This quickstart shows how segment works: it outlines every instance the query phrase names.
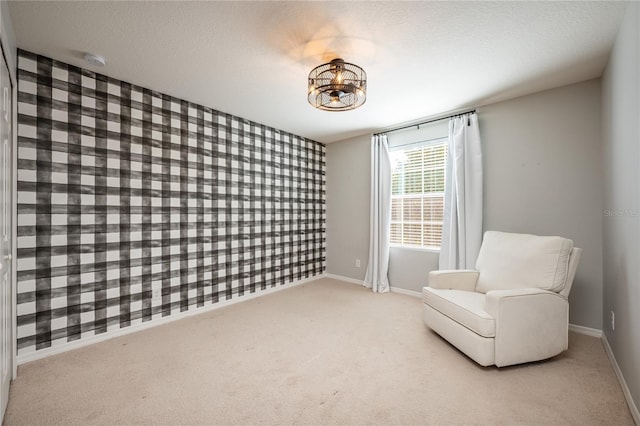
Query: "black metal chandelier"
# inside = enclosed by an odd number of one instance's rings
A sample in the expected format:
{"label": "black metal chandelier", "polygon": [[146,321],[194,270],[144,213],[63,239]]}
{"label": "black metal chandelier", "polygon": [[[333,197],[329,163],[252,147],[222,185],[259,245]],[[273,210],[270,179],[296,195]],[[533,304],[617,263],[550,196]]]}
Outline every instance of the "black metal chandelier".
{"label": "black metal chandelier", "polygon": [[343,59],[337,58],[329,62],[316,67],[310,72],[308,80],[308,100],[311,105],[321,110],[330,111],[340,111],[351,110],[359,107],[365,103],[366,99],[366,73],[362,68],[354,64],[345,62]]}

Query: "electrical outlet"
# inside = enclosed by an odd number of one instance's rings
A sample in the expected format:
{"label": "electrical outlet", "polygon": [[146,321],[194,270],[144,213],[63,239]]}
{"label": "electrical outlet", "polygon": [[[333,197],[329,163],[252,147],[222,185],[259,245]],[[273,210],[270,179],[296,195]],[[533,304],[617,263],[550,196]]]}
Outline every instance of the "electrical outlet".
{"label": "electrical outlet", "polygon": [[615,315],[614,311],[611,311],[611,327],[612,331],[615,330]]}
{"label": "electrical outlet", "polygon": [[360,259],[356,259],[355,262],[355,267],[360,268],[361,266]]}

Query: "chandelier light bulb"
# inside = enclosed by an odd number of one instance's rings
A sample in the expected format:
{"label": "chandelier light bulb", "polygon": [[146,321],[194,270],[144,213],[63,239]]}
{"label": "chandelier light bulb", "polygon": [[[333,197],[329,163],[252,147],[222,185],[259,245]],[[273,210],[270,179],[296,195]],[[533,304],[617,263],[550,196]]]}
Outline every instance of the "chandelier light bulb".
{"label": "chandelier light bulb", "polygon": [[336,58],[330,62],[321,65],[313,69],[310,73],[308,79],[308,100],[311,105],[321,110],[330,111],[340,111],[353,110],[364,104],[366,100],[366,73],[362,68],[354,64],[346,62],[340,58]]}

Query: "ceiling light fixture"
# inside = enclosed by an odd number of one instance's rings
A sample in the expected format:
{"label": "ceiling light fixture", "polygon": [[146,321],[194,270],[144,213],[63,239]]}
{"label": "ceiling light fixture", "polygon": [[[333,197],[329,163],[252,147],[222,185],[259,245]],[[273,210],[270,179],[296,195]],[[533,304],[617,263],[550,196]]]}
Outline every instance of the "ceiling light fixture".
{"label": "ceiling light fixture", "polygon": [[366,73],[362,68],[354,64],[345,62],[343,59],[337,58],[329,62],[316,67],[310,72],[308,80],[308,100],[311,105],[321,110],[330,111],[339,111],[352,110],[357,108],[364,104],[366,100]]}
{"label": "ceiling light fixture", "polygon": [[100,67],[105,66],[106,62],[104,58],[100,56],[90,53],[86,53],[84,56],[85,61],[89,63],[91,65]]}

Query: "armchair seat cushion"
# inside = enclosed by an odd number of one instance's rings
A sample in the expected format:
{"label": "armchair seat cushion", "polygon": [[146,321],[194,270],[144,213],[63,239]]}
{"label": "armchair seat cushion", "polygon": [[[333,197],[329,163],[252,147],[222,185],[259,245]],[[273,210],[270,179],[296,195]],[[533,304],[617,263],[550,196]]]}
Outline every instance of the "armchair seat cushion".
{"label": "armchair seat cushion", "polygon": [[482,293],[471,291],[442,289],[438,289],[427,287],[423,287],[423,302],[444,315],[455,320],[456,322],[479,335],[485,337],[495,337],[495,320],[485,310],[485,303],[486,295]]}

